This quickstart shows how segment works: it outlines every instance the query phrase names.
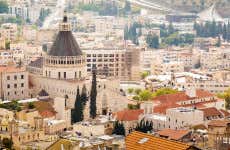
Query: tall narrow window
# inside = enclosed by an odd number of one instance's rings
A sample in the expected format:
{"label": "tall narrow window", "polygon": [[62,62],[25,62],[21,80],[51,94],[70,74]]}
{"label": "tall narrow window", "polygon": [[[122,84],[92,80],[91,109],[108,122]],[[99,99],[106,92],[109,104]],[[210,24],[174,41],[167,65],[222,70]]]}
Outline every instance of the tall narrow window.
{"label": "tall narrow window", "polygon": [[62,78],[61,77],[61,73],[59,71],[58,73],[58,79]]}
{"label": "tall narrow window", "polygon": [[66,72],[64,72],[64,79],[66,79]]}
{"label": "tall narrow window", "polygon": [[79,71],[79,78],[81,78],[81,71]]}
{"label": "tall narrow window", "polygon": [[75,72],[75,78],[77,78],[77,72]]}

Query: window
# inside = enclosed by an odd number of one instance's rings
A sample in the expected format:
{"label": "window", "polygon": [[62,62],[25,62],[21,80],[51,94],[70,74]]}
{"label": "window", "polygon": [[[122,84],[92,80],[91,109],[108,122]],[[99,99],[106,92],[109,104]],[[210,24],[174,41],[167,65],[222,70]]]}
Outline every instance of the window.
{"label": "window", "polygon": [[7,76],[7,80],[10,80],[10,76]]}
{"label": "window", "polygon": [[17,84],[14,84],[14,88],[17,88]]}
{"label": "window", "polygon": [[21,75],[21,79],[24,79],[24,75]]}
{"label": "window", "polygon": [[24,83],[21,83],[21,87],[24,87]]}
{"label": "window", "polygon": [[10,88],[10,84],[7,84],[7,88],[9,89]]}
{"label": "window", "polygon": [[59,71],[58,73],[58,79],[62,78],[61,77],[61,73]]}
{"label": "window", "polygon": [[14,91],[15,95],[17,94],[16,90],[15,93]]}
{"label": "window", "polygon": [[64,72],[64,79],[66,79],[66,72]]}
{"label": "window", "polygon": [[81,78],[81,71],[79,71],[79,78]]}
{"label": "window", "polygon": [[10,93],[10,92],[8,92],[7,94],[9,97]]}
{"label": "window", "polygon": [[17,80],[17,76],[15,74],[14,79],[15,80]]}

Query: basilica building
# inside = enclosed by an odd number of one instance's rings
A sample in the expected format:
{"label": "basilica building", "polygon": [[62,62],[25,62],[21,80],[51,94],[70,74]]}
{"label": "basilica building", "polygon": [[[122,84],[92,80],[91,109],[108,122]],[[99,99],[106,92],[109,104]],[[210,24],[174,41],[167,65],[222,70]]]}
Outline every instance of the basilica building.
{"label": "basilica building", "polygon": [[80,49],[78,44],[73,35],[71,31],[71,25],[68,21],[66,14],[62,21],[59,25],[59,31],[53,44],[51,48],[47,53],[47,55],[43,56],[32,62],[26,67],[29,72],[29,76],[30,96],[35,97],[41,90],[45,90],[52,97],[67,97],[71,99],[74,99],[76,95],[77,87],[81,87],[85,84],[88,88],[90,81],[86,82],[87,73],[86,70],[86,58],[84,53]]}
{"label": "basilica building", "polygon": [[[45,56],[40,57],[30,63],[27,67],[29,74],[29,92],[31,97],[36,97],[40,91],[46,91],[49,95],[53,99],[58,97],[66,100],[67,106],[69,108],[73,108],[76,98],[77,88],[82,89],[83,85],[85,85],[89,94],[91,86],[91,75],[87,74],[86,56],[81,50],[71,31],[71,26],[68,20],[67,16],[64,16],[62,21],[59,25],[59,32],[56,37],[50,49]],[[119,79],[109,78],[101,78],[97,75],[97,108],[98,114],[104,114],[109,111],[116,111],[122,109],[127,106],[123,104],[127,99],[121,95],[120,90]],[[87,114],[89,107],[88,103],[85,110]],[[118,102],[122,101],[123,103]],[[87,115],[83,116],[87,117]]]}

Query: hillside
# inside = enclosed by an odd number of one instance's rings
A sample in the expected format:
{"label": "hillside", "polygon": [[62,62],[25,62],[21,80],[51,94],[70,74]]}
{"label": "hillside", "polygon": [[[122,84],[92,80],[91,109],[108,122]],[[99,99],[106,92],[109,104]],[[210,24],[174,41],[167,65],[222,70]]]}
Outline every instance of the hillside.
{"label": "hillside", "polygon": [[[165,0],[164,4],[165,3],[171,7],[176,9],[179,10],[187,12],[199,12],[206,8],[210,7],[213,3],[216,3],[217,11],[224,17],[230,18],[230,0]],[[151,1],[156,1],[158,2],[160,0],[148,0]]]}

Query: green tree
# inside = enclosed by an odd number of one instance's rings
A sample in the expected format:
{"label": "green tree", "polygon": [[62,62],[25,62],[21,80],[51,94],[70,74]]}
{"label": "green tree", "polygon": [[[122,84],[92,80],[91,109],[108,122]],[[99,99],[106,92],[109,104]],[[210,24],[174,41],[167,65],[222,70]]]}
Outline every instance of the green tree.
{"label": "green tree", "polygon": [[223,35],[222,36],[224,40],[227,40],[227,28],[226,24],[224,24],[223,29]]}
{"label": "green tree", "polygon": [[97,109],[96,105],[97,91],[97,87],[96,74],[96,70],[94,67],[92,74],[92,83],[91,87],[90,100],[90,117],[94,119],[96,117]]}
{"label": "green tree", "polygon": [[87,91],[85,84],[84,84],[82,88],[81,95],[81,101],[83,105],[84,106],[85,106],[88,100]]}
{"label": "green tree", "polygon": [[153,125],[152,121],[146,121],[142,119],[137,125],[135,129],[135,131],[137,131],[145,133],[151,132],[153,129]]}
{"label": "green tree", "polygon": [[155,35],[149,34],[148,34],[146,38],[146,42],[150,48],[153,48],[158,49],[159,47],[159,37]]}
{"label": "green tree", "polygon": [[225,98],[225,107],[228,111],[230,108],[230,95],[228,93]]}
{"label": "green tree", "polygon": [[138,88],[136,89],[135,90],[135,94],[138,95],[140,94],[141,90],[142,89]]}
{"label": "green tree", "polygon": [[8,8],[9,10],[8,5],[7,1],[3,0],[0,0],[0,13],[8,13]]}
{"label": "green tree", "polygon": [[132,88],[128,88],[128,92],[129,94],[133,93],[134,89]]}
{"label": "green tree", "polygon": [[2,141],[3,148],[4,147],[10,149],[12,149],[13,145],[13,141],[11,139],[7,138],[3,138]]}
{"label": "green tree", "polygon": [[115,121],[114,123],[113,132],[112,133],[117,135],[121,135],[125,136],[125,128],[123,123],[118,121]]}
{"label": "green tree", "polygon": [[6,41],[5,43],[5,47],[8,51],[10,48],[10,41]]}
{"label": "green tree", "polygon": [[28,105],[28,109],[34,109],[35,107],[33,102],[29,102]]}
{"label": "green tree", "polygon": [[220,36],[218,36],[218,40],[216,44],[217,47],[220,47],[221,45],[221,40]]}
{"label": "green tree", "polygon": [[205,0],[200,0],[201,11],[202,10],[203,10],[205,6]]}
{"label": "green tree", "polygon": [[152,97],[153,99],[153,93],[148,90],[144,90],[139,93],[139,97],[141,101],[146,101],[151,99]]}
{"label": "green tree", "polygon": [[174,27],[173,26],[172,22],[171,21],[168,27],[168,33],[169,35],[174,33],[175,31]]}
{"label": "green tree", "polygon": [[79,87],[77,89],[77,93],[75,101],[75,106],[73,110],[72,111],[72,123],[74,123],[82,121],[84,117],[83,114],[83,103],[82,103],[80,94]]}
{"label": "green tree", "polygon": [[131,10],[131,6],[130,2],[126,0],[125,3],[125,7],[124,8],[125,12],[130,12]]}
{"label": "green tree", "polygon": [[159,96],[167,94],[173,94],[178,92],[179,91],[169,88],[163,88],[159,89],[155,92],[153,93],[154,97],[157,96]]}

